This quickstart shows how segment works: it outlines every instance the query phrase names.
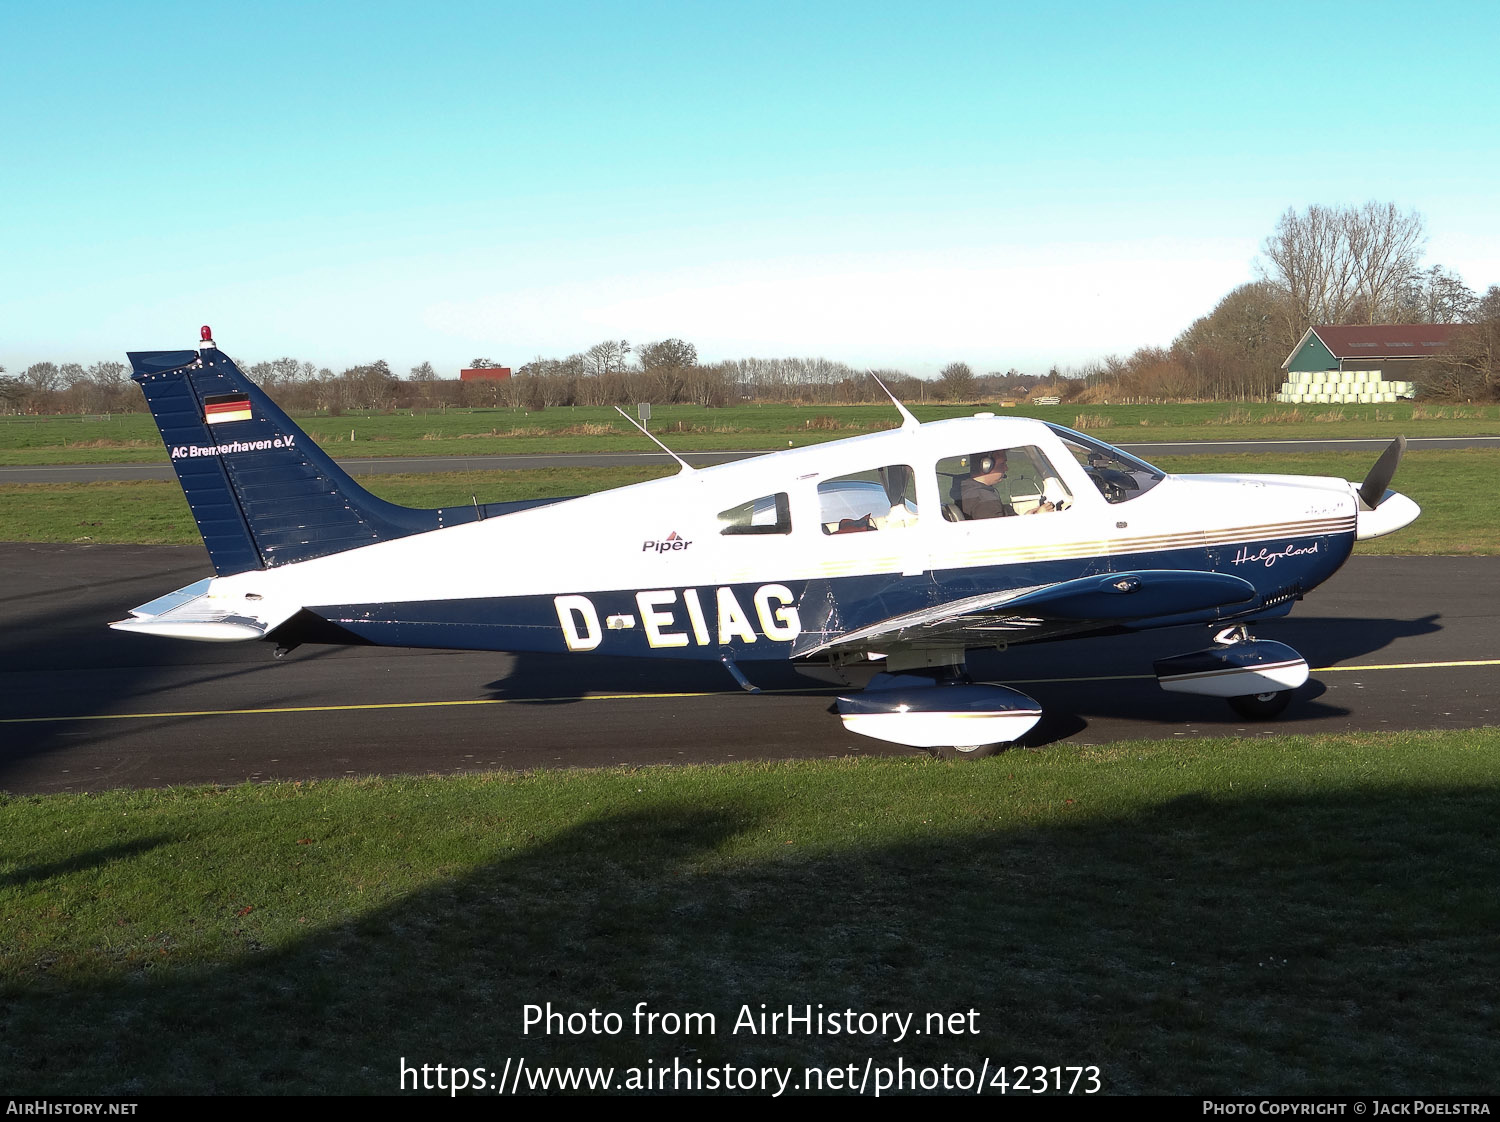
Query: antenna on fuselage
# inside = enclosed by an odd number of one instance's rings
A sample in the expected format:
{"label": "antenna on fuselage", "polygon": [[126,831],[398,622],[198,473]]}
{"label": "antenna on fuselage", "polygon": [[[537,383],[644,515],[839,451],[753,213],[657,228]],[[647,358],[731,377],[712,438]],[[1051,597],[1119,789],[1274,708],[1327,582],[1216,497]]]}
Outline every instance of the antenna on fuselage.
{"label": "antenna on fuselage", "polygon": [[874,371],[866,371],[870,376],[890,398],[902,417],[902,428],[914,428],[919,426],[920,422],[912,415],[878,376]]}
{"label": "antenna on fuselage", "polygon": [[695,470],[684,460],[653,435],[643,426],[617,405],[615,407],[617,412],[681,465],[680,474],[691,473]]}

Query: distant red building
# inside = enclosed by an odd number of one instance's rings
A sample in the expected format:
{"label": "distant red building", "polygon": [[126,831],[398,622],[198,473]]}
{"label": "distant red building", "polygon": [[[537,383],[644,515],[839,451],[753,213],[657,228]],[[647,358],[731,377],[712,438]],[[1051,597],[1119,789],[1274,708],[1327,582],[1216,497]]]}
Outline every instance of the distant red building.
{"label": "distant red building", "polygon": [[512,374],[511,367],[493,367],[491,368],[462,369],[460,375],[461,381],[494,380],[505,380],[510,378]]}

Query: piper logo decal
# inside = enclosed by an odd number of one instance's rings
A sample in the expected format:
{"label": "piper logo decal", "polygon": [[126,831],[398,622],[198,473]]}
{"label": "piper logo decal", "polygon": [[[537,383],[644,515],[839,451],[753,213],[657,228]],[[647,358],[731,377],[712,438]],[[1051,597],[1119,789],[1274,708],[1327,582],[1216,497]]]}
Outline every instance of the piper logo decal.
{"label": "piper logo decal", "polygon": [[688,540],[682,539],[674,530],[667,538],[659,541],[655,540],[643,541],[642,552],[654,550],[659,554],[670,551],[679,551],[686,550],[692,543]]}
{"label": "piper logo decal", "polygon": [[[731,587],[718,587],[712,594],[715,622],[711,627],[703,597],[698,589],[640,591],[634,596],[640,623],[651,648],[678,648],[692,646],[727,645],[736,640],[753,644],[762,638],[774,642],[792,642],[801,632],[800,619],[793,594],[785,585],[771,584],[758,587],[751,597],[752,610],[747,610]],[[606,629],[601,623],[600,611],[589,597],[581,595],[555,596],[554,605],[568,650],[576,652],[592,651],[602,644]],[[623,625],[614,626],[614,620],[627,617],[610,615],[611,630],[630,630]]]}

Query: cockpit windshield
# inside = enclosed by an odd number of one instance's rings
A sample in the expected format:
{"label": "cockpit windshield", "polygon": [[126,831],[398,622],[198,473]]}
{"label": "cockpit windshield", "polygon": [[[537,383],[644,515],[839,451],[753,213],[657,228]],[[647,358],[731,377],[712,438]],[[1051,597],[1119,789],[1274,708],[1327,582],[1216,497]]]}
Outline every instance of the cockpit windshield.
{"label": "cockpit windshield", "polygon": [[1048,422],[1048,426],[1066,445],[1108,502],[1121,503],[1140,496],[1165,478],[1165,473],[1142,460],[1103,442],[1070,429]]}

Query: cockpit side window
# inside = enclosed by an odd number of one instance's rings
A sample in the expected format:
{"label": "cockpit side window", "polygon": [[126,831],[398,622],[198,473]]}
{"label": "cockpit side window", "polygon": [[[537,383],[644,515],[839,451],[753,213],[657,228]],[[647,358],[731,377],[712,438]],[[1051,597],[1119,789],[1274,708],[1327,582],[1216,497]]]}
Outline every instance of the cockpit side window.
{"label": "cockpit side window", "polygon": [[789,498],[788,493],[782,492],[753,499],[722,511],[717,516],[721,535],[745,535],[790,534],[792,527]]}
{"label": "cockpit side window", "polygon": [[936,467],[939,492],[944,498],[943,516],[949,521],[968,521],[1052,512],[1071,506],[1072,494],[1042,450],[1034,445],[977,451],[941,459]]}
{"label": "cockpit side window", "polygon": [[908,465],[891,465],[822,481],[818,485],[820,520],[825,535],[832,535],[894,529],[915,524],[918,510],[914,470]]}
{"label": "cockpit side window", "polygon": [[1060,437],[1106,500],[1114,505],[1139,497],[1165,479],[1165,473],[1142,460],[1112,446],[1061,426],[1049,424],[1050,428]]}

